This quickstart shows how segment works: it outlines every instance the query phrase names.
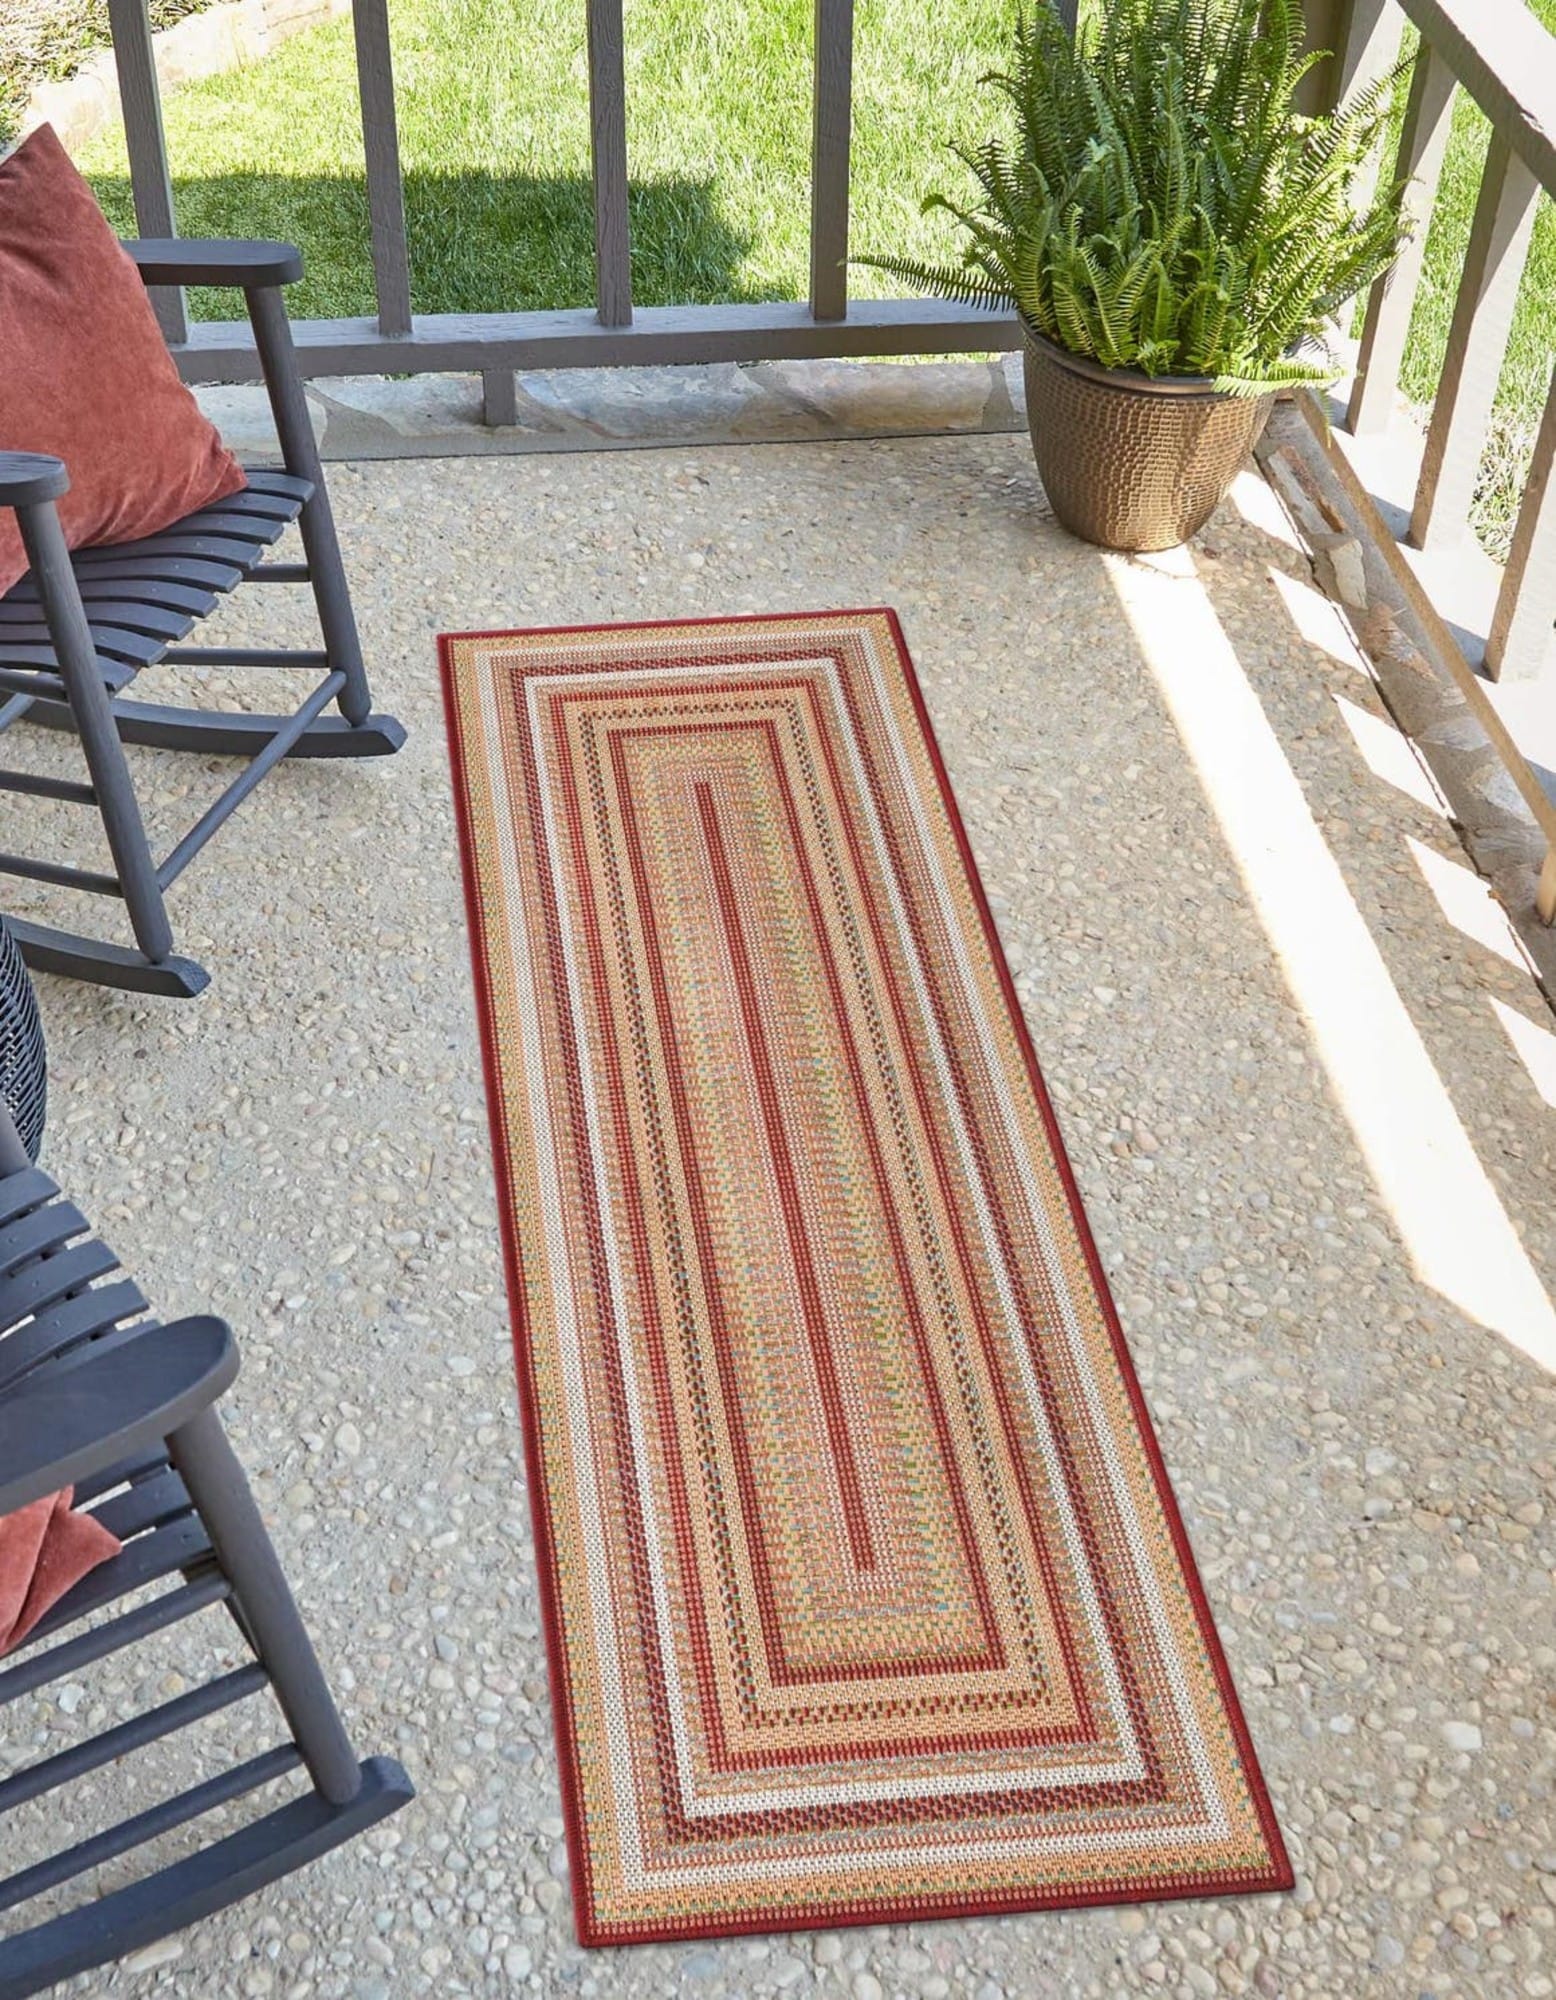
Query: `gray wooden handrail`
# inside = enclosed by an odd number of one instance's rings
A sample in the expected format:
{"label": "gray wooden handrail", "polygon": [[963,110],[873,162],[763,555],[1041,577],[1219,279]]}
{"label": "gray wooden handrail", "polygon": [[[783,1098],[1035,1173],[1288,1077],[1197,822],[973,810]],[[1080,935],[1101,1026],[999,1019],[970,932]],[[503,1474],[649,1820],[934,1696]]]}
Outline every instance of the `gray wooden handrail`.
{"label": "gray wooden handrail", "polygon": [[1404,13],[1418,26],[1424,39],[1440,52],[1462,85],[1548,193],[1556,197],[1556,38],[1521,0],[1397,0]]}
{"label": "gray wooden handrail", "polygon": [[[1390,277],[1374,286],[1368,304],[1346,422],[1359,438],[1385,430],[1395,407],[1422,267],[1423,245],[1448,141],[1456,86],[1466,90],[1493,127],[1438,385],[1433,398],[1407,533],[1415,547],[1433,551],[1464,539],[1541,190],[1556,198],[1556,38],[1521,0],[1308,0],[1309,45],[1332,49],[1334,59],[1319,66],[1317,103],[1341,100],[1396,61],[1406,18],[1421,34],[1393,172],[1412,183],[1408,200],[1418,228]],[[1484,670],[1491,678],[1531,678],[1548,669],[1556,611],[1556,377],[1554,372],[1485,646]],[[1545,922],[1556,922],[1556,813],[1501,724],[1490,732],[1549,844],[1536,902]],[[1461,659],[1463,691],[1496,720],[1468,663]]]}
{"label": "gray wooden handrail", "polygon": [[[1556,38],[1520,0],[1308,0],[1310,44],[1333,48],[1333,60],[1319,67],[1319,102],[1348,94],[1395,61],[1407,17],[1421,36],[1394,171],[1413,184],[1408,199],[1418,228],[1392,275],[1370,294],[1347,420],[1358,437],[1384,431],[1394,408],[1422,266],[1423,245],[1448,141],[1455,88],[1462,87],[1487,116],[1493,129],[1411,510],[1408,538],[1419,549],[1436,549],[1464,539],[1540,194],[1556,195]],[[1554,372],[1545,417],[1540,427],[1497,603],[1486,637],[1484,668],[1494,678],[1530,678],[1541,672],[1549,655],[1556,601],[1556,376]]]}

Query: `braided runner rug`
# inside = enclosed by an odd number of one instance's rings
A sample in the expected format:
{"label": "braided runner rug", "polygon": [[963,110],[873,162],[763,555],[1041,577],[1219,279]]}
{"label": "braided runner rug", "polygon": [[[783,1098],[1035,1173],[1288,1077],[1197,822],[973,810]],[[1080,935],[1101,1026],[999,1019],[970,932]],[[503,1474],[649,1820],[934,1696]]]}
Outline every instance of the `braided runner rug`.
{"label": "braided runner rug", "polygon": [[448,637],[443,661],[579,1933],[604,1943],[1289,1887],[1287,1861],[897,623],[889,611]]}

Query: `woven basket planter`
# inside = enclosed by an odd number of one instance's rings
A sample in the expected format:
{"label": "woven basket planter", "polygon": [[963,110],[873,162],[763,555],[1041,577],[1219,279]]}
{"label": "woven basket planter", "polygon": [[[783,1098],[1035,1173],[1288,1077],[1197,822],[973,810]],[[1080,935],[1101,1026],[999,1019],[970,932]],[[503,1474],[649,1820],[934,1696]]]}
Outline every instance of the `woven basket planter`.
{"label": "woven basket planter", "polygon": [[1077,536],[1110,549],[1133,552],[1166,549],[1185,541],[1203,525],[1221,501],[1264,427],[1274,398],[1243,398],[1216,391],[1198,377],[1150,377],[1071,355],[1024,326],[1025,377],[1028,420],[1042,485],[1059,521]]}
{"label": "woven basket planter", "polygon": [[36,1161],[43,1131],[46,1105],[46,1068],[43,1032],[30,979],[19,948],[4,921],[0,917],[0,1101],[8,1109],[28,1156]]}

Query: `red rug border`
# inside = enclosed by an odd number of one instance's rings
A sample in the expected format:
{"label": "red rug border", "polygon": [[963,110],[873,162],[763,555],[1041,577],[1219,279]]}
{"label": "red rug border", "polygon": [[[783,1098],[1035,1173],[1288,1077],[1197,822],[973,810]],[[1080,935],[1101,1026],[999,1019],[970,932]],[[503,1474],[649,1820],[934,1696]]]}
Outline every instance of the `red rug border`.
{"label": "red rug border", "polygon": [[[438,634],[438,659],[493,1161],[551,1694],[576,1934],[584,1948],[697,1941],[726,1937],[1163,1902],[1290,1891],[1295,1876],[1079,1188],[899,616],[885,606],[471,630]],[[570,1698],[555,1578],[554,1541],[545,1483],[514,1202],[503,1128],[495,1011],[483,950],[473,828],[461,773],[462,741],[454,692],[454,646],[476,640],[549,637],[822,621],[829,619],[886,619],[1020,1048],[1145,1451],[1271,1859],[1265,1874],[1163,1882],[1135,1888],[1037,1891],[987,1898],[923,1896],[876,1902],[855,1910],[782,1908],[733,1920],[615,1926],[594,1921],[579,1772],[574,1756]]]}

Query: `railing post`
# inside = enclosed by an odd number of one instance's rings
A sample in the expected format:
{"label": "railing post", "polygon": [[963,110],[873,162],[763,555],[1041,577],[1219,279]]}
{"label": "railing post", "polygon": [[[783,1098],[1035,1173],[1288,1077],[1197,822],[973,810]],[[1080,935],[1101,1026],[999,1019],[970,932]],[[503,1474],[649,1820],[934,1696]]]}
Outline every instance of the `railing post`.
{"label": "railing post", "polygon": [[1503,134],[1493,131],[1451,324],[1442,374],[1432,412],[1408,538],[1423,549],[1457,540],[1466,528],[1534,220],[1539,183]]}
{"label": "railing post", "polygon": [[847,266],[849,222],[854,0],[814,0],[814,60],[810,299],[812,317],[817,320],[842,320],[847,314]]}
{"label": "railing post", "polygon": [[588,52],[598,309],[600,322],[607,326],[629,326],[633,314],[631,277],[622,0],[588,0]]}
{"label": "railing post", "polygon": [[380,332],[392,339],[412,332],[412,311],[403,185],[398,142],[396,106],[387,0],[354,0],[352,10],[371,227],[371,253]]}
{"label": "railing post", "polygon": [[[147,0],[108,0],[108,14],[122,110],[138,234],[157,239],[177,235],[172,189]],[[150,295],[164,336],[170,344],[182,344],[188,340],[187,308],[182,287],[156,287]]]}
{"label": "railing post", "polygon": [[1553,645],[1553,628],[1556,624],[1556,374],[1554,370],[1486,647],[1485,665],[1492,678],[1529,680],[1539,676]]}
{"label": "railing post", "polygon": [[1404,210],[1414,226],[1392,270],[1374,284],[1369,297],[1347,421],[1352,433],[1367,434],[1384,430],[1392,413],[1423,264],[1426,235],[1450,131],[1455,79],[1444,58],[1424,40],[1416,57],[1395,165],[1395,177],[1409,181]]}
{"label": "railing post", "polygon": [[1312,115],[1333,109],[1386,73],[1397,57],[1405,23],[1394,0],[1306,0],[1307,48],[1329,52],[1329,59],[1308,72],[1299,92],[1299,108]]}

